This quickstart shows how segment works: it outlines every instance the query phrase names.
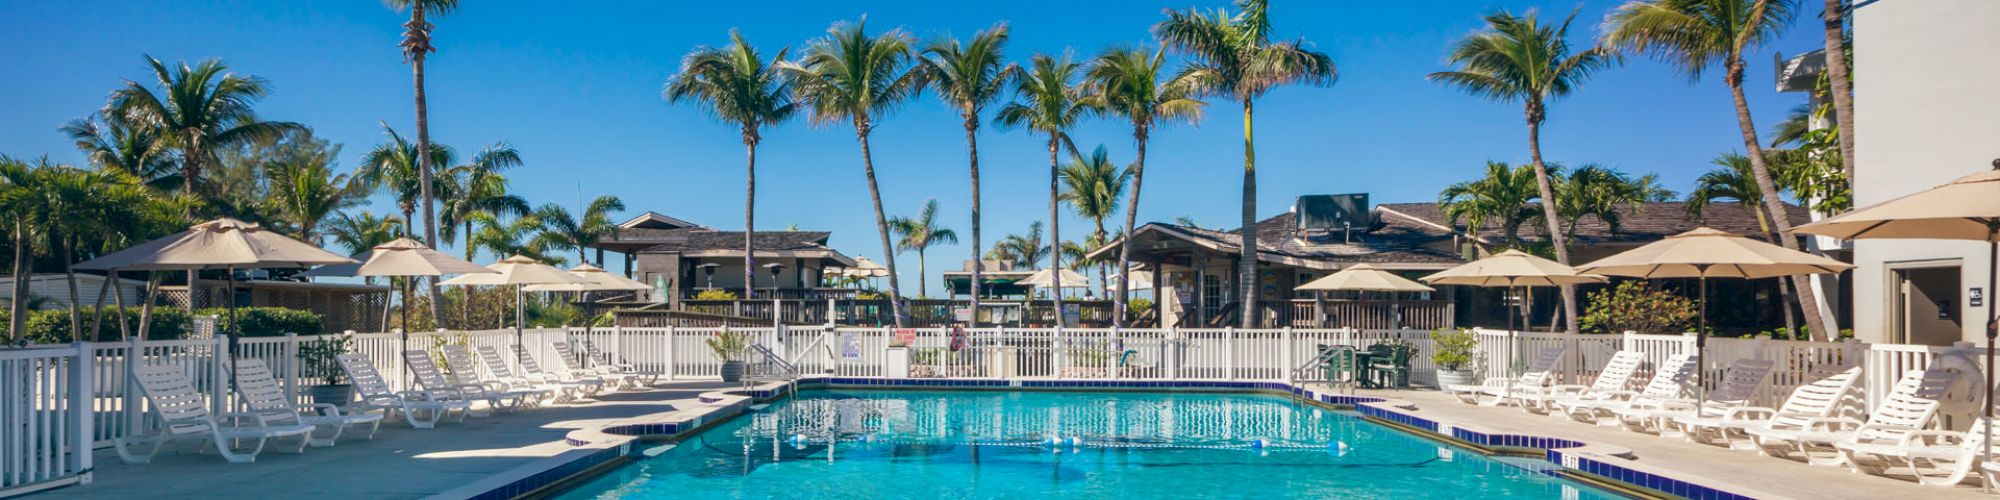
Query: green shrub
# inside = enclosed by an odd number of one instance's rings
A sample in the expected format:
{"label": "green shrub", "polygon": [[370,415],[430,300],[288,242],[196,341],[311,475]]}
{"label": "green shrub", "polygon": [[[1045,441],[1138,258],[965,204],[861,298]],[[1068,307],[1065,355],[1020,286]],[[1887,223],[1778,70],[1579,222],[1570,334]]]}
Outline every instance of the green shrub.
{"label": "green shrub", "polygon": [[1144,298],[1135,298],[1128,301],[1127,306],[1129,319],[1136,319],[1144,316],[1155,306],[1152,300]]}
{"label": "green shrub", "polygon": [[1580,319],[1582,330],[1609,333],[1629,331],[1641,333],[1672,334],[1685,332],[1694,325],[1699,313],[1699,306],[1694,300],[1652,287],[1642,280],[1631,280],[1589,294],[1589,305]]}
{"label": "green shrub", "polygon": [[737,300],[738,296],[732,292],[726,290],[712,289],[703,290],[696,295],[695,300]]}
{"label": "green shrub", "polygon": [[1477,335],[1468,330],[1463,329],[1447,333],[1444,329],[1434,330],[1430,333],[1433,351],[1431,355],[1432,361],[1444,370],[1457,371],[1471,363],[1478,343]]}
{"label": "green shrub", "polygon": [[202,316],[216,316],[220,318],[219,325],[223,330],[246,337],[259,337],[282,336],[288,333],[304,335],[314,335],[323,333],[322,319],[319,315],[310,311],[278,307],[238,307],[235,311],[236,324],[232,325],[229,311],[225,308],[212,308],[197,310],[196,314]]}
{"label": "green shrub", "polygon": [[[29,310],[25,338],[33,343],[46,344],[68,343],[75,340],[71,333],[67,309]],[[189,316],[184,309],[156,306],[152,312],[153,325],[148,332],[148,340],[166,340],[182,338],[187,330]],[[121,339],[116,307],[106,307],[103,320],[94,335],[85,340],[114,341]],[[127,307],[125,319],[129,331],[137,333],[140,307]],[[82,307],[79,312],[82,316],[82,328],[91,328],[97,307]],[[10,316],[6,311],[0,309],[0,324],[8,324]]]}

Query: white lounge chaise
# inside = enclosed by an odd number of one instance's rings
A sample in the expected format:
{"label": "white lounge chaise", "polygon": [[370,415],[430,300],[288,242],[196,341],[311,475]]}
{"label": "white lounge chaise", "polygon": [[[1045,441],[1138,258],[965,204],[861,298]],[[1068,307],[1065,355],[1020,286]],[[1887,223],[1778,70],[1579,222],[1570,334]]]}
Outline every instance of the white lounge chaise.
{"label": "white lounge chaise", "polygon": [[1941,406],[1941,398],[1958,377],[1953,371],[1942,369],[1906,371],[1893,389],[1869,415],[1866,422],[1843,416],[1809,419],[1799,428],[1748,429],[1749,433],[1764,453],[1771,456],[1788,457],[1795,453],[1811,465],[1839,465],[1846,462],[1846,455],[1834,446],[1839,442],[1876,443],[1901,439],[1904,434],[1929,427]]}
{"label": "white lounge chaise", "polygon": [[1707,444],[1718,444],[1734,449],[1757,449],[1754,439],[1747,432],[1752,429],[1795,429],[1807,427],[1811,420],[1839,416],[1842,411],[1850,410],[1859,405],[1858,388],[1862,369],[1858,365],[1816,377],[1810,383],[1796,387],[1778,408],[1743,406],[1729,408],[1718,414],[1686,415],[1673,417],[1673,424],[1683,432],[1690,441]]}
{"label": "white lounge chaise", "polygon": [[1666,362],[1657,367],[1642,391],[1605,391],[1594,393],[1588,398],[1561,399],[1555,402],[1554,406],[1573,420],[1605,426],[1618,426],[1617,411],[1626,407],[1634,401],[1643,399],[1662,400],[1684,398],[1696,369],[1695,354],[1687,353],[1670,356]]}
{"label": "white lounge chaise", "polygon": [[[302,424],[273,424],[264,416],[254,413],[227,413],[218,415],[229,419],[230,424],[226,425],[209,412],[207,403],[186,374],[178,366],[138,364],[131,368],[131,375],[159,419],[158,428],[150,434],[135,432],[130,436],[113,439],[117,455],[126,463],[149,463],[169,441],[186,440],[204,440],[212,442],[217,453],[230,463],[253,463],[269,440],[297,437],[297,446],[292,451],[303,452],[315,426]],[[243,440],[255,443],[240,451],[234,446]],[[140,451],[145,443],[151,443],[150,448]]]}
{"label": "white lounge chaise", "polygon": [[574,384],[580,386],[582,396],[595,396],[610,388],[604,379],[570,369],[560,356],[552,356],[549,360],[551,364],[546,367],[522,346],[516,345],[515,349],[524,372],[540,375],[551,381],[562,384]]}
{"label": "white lounge chaise", "polygon": [[1920,484],[1947,487],[1957,485],[1978,469],[1989,433],[2000,429],[1989,429],[1993,420],[1979,417],[1968,431],[1921,430],[1905,432],[1898,439],[1867,442],[1848,441],[1835,443],[1844,460],[1858,472],[1881,474],[1899,468],[1906,469]]}
{"label": "white lounge chaise", "polygon": [[1657,433],[1664,437],[1683,436],[1681,429],[1670,424],[1675,417],[1703,415],[1720,415],[1729,408],[1748,405],[1769,379],[1776,362],[1766,359],[1743,358],[1734,362],[1725,370],[1722,381],[1717,388],[1704,394],[1701,400],[1672,398],[1641,398],[1611,409],[1625,428],[1634,432]]}
{"label": "white lounge chaise", "polygon": [[1449,385],[1441,389],[1445,392],[1453,395],[1463,402],[1484,406],[1495,406],[1506,403],[1517,392],[1525,388],[1535,388],[1539,390],[1552,382],[1552,373],[1566,351],[1563,346],[1542,348],[1533,358],[1520,376],[1516,378],[1487,378],[1477,385]]}
{"label": "white lounge chaise", "polygon": [[457,421],[463,421],[469,410],[469,403],[462,400],[432,400],[420,392],[409,392],[399,393],[391,389],[366,355],[359,353],[344,353],[335,358],[354,386],[358,400],[355,404],[359,408],[380,409],[388,413],[399,413],[410,426],[421,429],[430,429],[454,412],[458,414]]}
{"label": "white lounge chaise", "polygon": [[1619,351],[1609,360],[1590,385],[1570,384],[1558,384],[1541,388],[1523,387],[1513,396],[1525,410],[1539,414],[1546,414],[1555,410],[1554,404],[1558,401],[1590,398],[1594,395],[1626,391],[1631,387],[1633,376],[1644,363],[1643,353],[1636,351]]}
{"label": "white lounge chaise", "polygon": [[501,392],[488,391],[485,386],[477,384],[462,385],[453,383],[446,378],[441,368],[427,350],[412,349],[403,352],[406,364],[414,376],[416,387],[412,390],[424,393],[424,399],[436,401],[464,401],[467,405],[467,413],[472,416],[484,416],[483,413],[472,410],[472,402],[485,401],[489,409],[497,411],[511,411],[518,408],[520,397]]}
{"label": "white lounge chaise", "polygon": [[235,364],[236,390],[249,412],[264,415],[269,423],[287,423],[309,425],[315,428],[308,441],[311,446],[320,447],[333,446],[349,427],[367,426],[367,433],[362,439],[373,440],[385,415],[376,412],[344,413],[337,405],[318,403],[310,405],[311,413],[301,412],[297,405],[287,396],[279,382],[262,359],[238,359]]}
{"label": "white lounge chaise", "polygon": [[560,340],[550,343],[556,355],[551,364],[551,368],[565,369],[580,378],[597,378],[603,380],[609,385],[622,388],[637,387],[638,381],[636,377],[625,374],[611,367],[601,365],[593,366],[577,354],[568,341],[564,340]]}
{"label": "white lounge chaise", "polygon": [[513,385],[518,388],[530,388],[537,387],[552,390],[550,404],[563,404],[571,402],[587,394],[591,386],[580,382],[566,383],[558,380],[553,376],[539,373],[525,369],[534,363],[527,359],[523,351],[520,355],[524,360],[522,373],[515,374],[499,350],[490,346],[478,346],[476,350],[480,359],[496,379]]}
{"label": "white lounge chaise", "polygon": [[581,340],[581,345],[588,359],[600,366],[609,367],[617,372],[628,376],[638,386],[651,386],[667,374],[658,370],[643,369],[628,361],[616,358],[612,353],[601,350],[590,340]]}
{"label": "white lounge chaise", "polygon": [[448,381],[457,386],[479,386],[482,392],[502,394],[514,400],[514,407],[535,407],[540,405],[543,401],[554,397],[556,388],[536,385],[523,379],[515,380],[482,377],[478,368],[481,364],[465,346],[453,344],[448,344],[440,348],[450,369],[447,373]]}

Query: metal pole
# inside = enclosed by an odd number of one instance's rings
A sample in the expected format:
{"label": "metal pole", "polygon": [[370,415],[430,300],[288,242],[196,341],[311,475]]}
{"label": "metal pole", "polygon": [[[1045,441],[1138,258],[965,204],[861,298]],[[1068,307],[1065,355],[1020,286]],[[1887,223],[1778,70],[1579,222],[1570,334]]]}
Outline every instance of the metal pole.
{"label": "metal pole", "polygon": [[[2000,317],[1992,313],[1996,308],[1991,295],[2000,279],[1996,279],[1996,271],[2000,271],[2000,221],[1988,220],[1987,224],[1989,231],[1989,268],[1986,273],[1989,279],[1988,287],[1985,292],[1989,317],[1986,327],[1986,377],[1982,389],[1985,393],[1985,438],[1981,464],[1993,461],[1992,430],[1995,406],[1992,386],[1995,374],[1995,340],[2000,337]],[[1992,486],[1990,481],[1982,481],[1982,490],[1990,491]]]}
{"label": "metal pole", "polygon": [[1709,326],[1706,320],[1706,315],[1708,296],[1706,282],[1706,265],[1697,265],[1698,277],[1698,292],[1700,296],[1700,323],[1696,342],[1697,402],[1701,401],[1705,394],[1706,371],[1705,362],[1705,342],[1708,335]]}

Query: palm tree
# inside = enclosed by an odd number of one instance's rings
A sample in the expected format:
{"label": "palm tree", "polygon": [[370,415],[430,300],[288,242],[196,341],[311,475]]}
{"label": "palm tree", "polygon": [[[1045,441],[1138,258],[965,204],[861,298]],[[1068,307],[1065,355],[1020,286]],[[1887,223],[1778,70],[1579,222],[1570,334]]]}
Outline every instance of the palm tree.
{"label": "palm tree", "polygon": [[[1486,28],[1462,38],[1452,49],[1447,59],[1457,69],[1429,74],[1428,78],[1460,89],[1475,96],[1502,102],[1521,102],[1528,129],[1528,145],[1540,200],[1557,200],[1549,170],[1544,162],[1540,146],[1540,128],[1545,119],[1548,101],[1568,96],[1597,71],[1619,62],[1615,54],[1601,47],[1592,47],[1573,52],[1567,40],[1567,31],[1575,17],[1575,11],[1556,26],[1543,25],[1533,10],[1520,17],[1503,11],[1486,16]],[[1541,207],[1557,260],[1566,265],[1571,263],[1565,234],[1560,227],[1556,203],[1544,203]],[[1566,330],[1572,333],[1578,332],[1576,296],[1574,286],[1561,286]]]}
{"label": "palm tree", "polygon": [[[684,57],[681,70],[667,81],[664,97],[669,103],[696,102],[716,119],[739,126],[742,141],[746,149],[746,187],[744,245],[744,283],[753,283],[755,266],[753,238],[755,229],[756,171],[756,150],[761,141],[761,128],[778,125],[793,116],[797,109],[789,82],[778,71],[777,64],[785,59],[786,51],[782,49],[767,62],[743,38],[739,32],[731,30],[732,45],[727,48],[699,47]],[[746,285],[746,295],[754,296],[755,287]]]}
{"label": "palm tree", "polygon": [[402,220],[386,216],[378,216],[366,210],[355,212],[341,212],[334,215],[326,224],[326,234],[334,244],[340,246],[350,255],[359,255],[370,251],[376,247],[408,234]]}
{"label": "palm tree", "polygon": [[1255,326],[1262,316],[1252,313],[1257,310],[1256,260],[1256,179],[1253,124],[1254,101],[1276,87],[1297,83],[1329,87],[1337,80],[1337,69],[1329,55],[1307,49],[1303,40],[1273,42],[1267,0],[1236,0],[1238,11],[1234,16],[1220,10],[1209,13],[1168,10],[1167,19],[1155,25],[1152,30],[1163,45],[1193,58],[1193,63],[1182,73],[1202,94],[1231,97],[1241,103],[1243,110],[1244,158],[1241,211],[1240,248],[1249,249],[1239,265],[1238,274],[1243,327]]}
{"label": "palm tree", "polygon": [[[1799,250],[1798,240],[1792,234],[1788,214],[1757,134],[1743,89],[1744,54],[1765,42],[1776,38],[1791,19],[1794,0],[1631,0],[1612,11],[1605,20],[1604,45],[1613,49],[1651,54],[1696,80],[1713,65],[1721,64],[1734,104],[1740,133],[1764,207],[1785,249]],[[1806,276],[1794,276],[1794,287],[1814,340],[1825,341],[1831,337]]]}
{"label": "palm tree", "polygon": [[[1690,218],[1701,219],[1708,205],[1721,200],[1734,200],[1755,216],[1760,228],[1760,235],[1768,240],[1778,238],[1766,213],[1761,209],[1762,195],[1756,184],[1751,164],[1747,157],[1739,153],[1729,152],[1720,155],[1710,163],[1720,168],[1712,169],[1698,177],[1695,189],[1690,192],[1686,207]],[[1788,304],[1784,316],[1789,333],[1797,330]],[[1793,293],[1792,288],[1781,281],[1780,292],[1788,297]]]}
{"label": "palm tree", "polygon": [[1571,172],[1563,173],[1560,166],[1551,167],[1557,180],[1555,204],[1565,242],[1575,235],[1577,224],[1585,217],[1595,217],[1606,224],[1611,233],[1616,234],[1622,227],[1622,208],[1628,208],[1635,212],[1642,209],[1640,203],[1647,201],[1649,187],[1617,170],[1595,164],[1587,164]]}
{"label": "palm tree", "polygon": [[1546,212],[1540,212],[1532,205],[1539,199],[1534,171],[1528,167],[1511,167],[1503,162],[1487,162],[1485,176],[1476,180],[1455,183],[1445,188],[1440,194],[1439,204],[1449,224],[1456,227],[1461,220],[1466,221],[1469,234],[1475,237],[1485,228],[1496,225],[1504,231],[1506,247],[1519,248],[1523,245],[1518,231],[1523,224],[1538,217],[1543,217]]}
{"label": "palm tree", "polygon": [[[1137,150],[1132,170],[1132,192],[1127,204],[1123,234],[1131,234],[1135,225],[1140,197],[1148,141],[1154,128],[1164,123],[1200,121],[1205,103],[1194,97],[1193,88],[1184,78],[1166,76],[1164,50],[1149,53],[1138,49],[1112,49],[1098,56],[1092,63],[1086,75],[1092,94],[1089,101],[1099,112],[1124,118],[1131,123]],[[1127,281],[1121,281],[1115,298],[1114,325],[1122,326],[1129,286]],[[1130,274],[1130,245],[1120,245],[1119,260],[1120,275]]]}
{"label": "palm tree", "polygon": [[271,211],[294,229],[295,235],[302,240],[318,244],[321,234],[317,231],[319,224],[337,211],[359,203],[368,194],[366,183],[357,181],[348,174],[335,174],[325,162],[289,162],[271,165],[268,171],[270,190],[266,203]]}
{"label": "palm tree", "polygon": [[626,210],[625,206],[617,196],[604,195],[593,199],[582,211],[580,215],[573,214],[558,204],[546,204],[535,210],[534,217],[539,220],[540,233],[535,238],[535,247],[549,251],[573,249],[581,262],[588,264],[589,260],[585,255],[585,250],[605,237],[616,237],[618,230],[617,222],[611,218],[619,211]]}
{"label": "palm tree", "polygon": [[1852,182],[1856,160],[1853,97],[1848,67],[1845,19],[1848,9],[1844,0],[1824,0],[1823,23],[1824,55],[1826,74],[1836,118],[1835,125],[1840,132],[1838,138],[1844,177]]}
{"label": "palm tree", "polygon": [[9,307],[9,323],[10,341],[19,342],[25,337],[30,279],[26,278],[31,272],[35,248],[42,245],[41,236],[48,227],[44,222],[44,212],[36,199],[43,190],[35,166],[25,161],[0,155],[0,212],[5,212],[10,220],[8,235],[13,250],[11,275],[13,279],[12,300]]}
{"label": "palm tree", "polygon": [[1043,244],[1043,222],[1035,221],[1030,224],[1028,232],[1024,234],[1009,234],[996,243],[991,251],[987,254],[987,258],[1010,263],[1018,269],[1034,269],[1039,267],[1040,262],[1054,253],[1055,247]]}
{"label": "palm tree", "polygon": [[827,37],[811,42],[800,61],[781,63],[780,68],[793,84],[796,97],[810,108],[810,121],[822,126],[845,120],[853,126],[859,143],[880,242],[889,276],[892,313],[896,327],[904,324],[899,283],[887,216],[883,209],[869,142],[870,135],[878,119],[893,111],[920,92],[923,86],[923,73],[910,67],[912,53],[910,36],[899,30],[892,30],[879,36],[868,36],[864,17],[860,22],[835,24]]}
{"label": "palm tree", "polygon": [[78,150],[100,169],[114,169],[133,175],[148,185],[164,191],[181,184],[182,180],[159,135],[150,129],[136,126],[118,114],[101,116],[95,115],[70,121],[59,129],[74,141]]}
{"label": "palm tree", "polygon": [[428,147],[429,155],[418,155],[419,148],[406,140],[393,129],[384,124],[384,130],[390,139],[364,155],[356,176],[362,184],[372,189],[378,189],[394,198],[404,222],[412,221],[425,193],[441,192],[450,187],[438,179],[424,176],[420,170],[423,161],[433,164],[452,164],[456,157],[456,152],[447,146],[433,144]]}
{"label": "palm tree", "polygon": [[[918,68],[929,87],[935,90],[941,99],[960,113],[968,146],[971,187],[971,216],[970,231],[973,262],[969,288],[972,310],[979,310],[983,263],[978,254],[981,238],[981,197],[977,135],[984,108],[1002,96],[1010,82],[1018,78],[1021,71],[1018,65],[1004,62],[1004,48],[1009,36],[1007,26],[1003,23],[977,33],[969,43],[962,44],[949,36],[932,42],[918,59]],[[970,326],[977,326],[976,314]]]}
{"label": "palm tree", "polygon": [[[498,143],[482,149],[474,155],[471,162],[449,168],[443,178],[455,195],[446,200],[443,205],[444,231],[439,235],[445,243],[456,243],[458,234],[454,227],[461,227],[469,239],[476,214],[495,217],[521,217],[532,211],[525,198],[511,193],[508,180],[502,172],[523,165],[518,151],[505,143]],[[469,261],[475,258],[474,247],[465,244],[463,257]]]}
{"label": "palm tree", "polygon": [[477,228],[467,239],[467,245],[494,255],[510,256],[519,255],[554,265],[565,265],[568,261],[561,256],[551,255],[545,245],[548,240],[539,236],[544,231],[542,221],[532,214],[504,222],[493,216],[480,214],[472,216]]}
{"label": "palm tree", "polygon": [[[896,251],[916,251],[919,258],[919,297],[927,297],[927,274],[925,258],[925,250],[930,246],[937,243],[958,244],[958,239],[954,230],[942,226],[937,220],[938,202],[934,199],[928,199],[923,207],[915,217],[905,217],[899,216],[890,218],[887,224],[898,236]],[[894,271],[891,275],[893,281]]]}
{"label": "palm tree", "polygon": [[[1102,242],[1110,241],[1103,222],[1118,212],[1118,204],[1133,173],[1131,168],[1118,166],[1109,159],[1108,152],[1104,146],[1098,145],[1088,157],[1073,154],[1073,159],[1062,168],[1060,176],[1065,188],[1061,198],[1070,204],[1077,214],[1091,220],[1094,224],[1094,230],[1087,240],[1091,249],[1099,248]],[[1104,260],[1098,260],[1097,265],[1100,282],[1108,288],[1109,282]],[[1109,290],[1105,290],[1105,295],[1110,295]]]}
{"label": "palm tree", "polygon": [[285,132],[304,128],[296,123],[262,121],[254,112],[253,105],[268,93],[265,81],[257,77],[231,73],[223,62],[214,58],[191,66],[184,62],[172,69],[148,55],[147,59],[161,93],[128,79],[123,87],[113,93],[108,108],[131,124],[160,136],[161,141],[179,153],[181,191],[196,194],[204,166],[215,159],[215,151],[261,139],[275,139]]}
{"label": "palm tree", "polygon": [[[69,317],[71,330],[79,341],[84,341],[80,308],[82,302],[73,264],[78,261],[77,251],[91,241],[100,241],[127,228],[127,224],[138,217],[138,211],[147,200],[145,189],[134,177],[116,170],[86,170],[64,165],[45,165],[35,169],[37,187],[34,202],[40,204],[38,221],[50,227],[44,234],[51,248],[60,248],[69,291]],[[103,245],[89,245],[99,249]]]}
{"label": "palm tree", "polygon": [[[426,19],[427,13],[447,14],[458,6],[457,0],[386,0],[389,6],[398,11],[405,9],[410,10],[410,20],[404,24],[405,31],[401,46],[406,62],[411,64],[413,71],[416,142],[416,151],[431,150],[429,134],[425,68],[425,62],[429,54],[436,51],[431,42],[431,31],[434,26]],[[424,216],[424,244],[434,247],[438,244],[434,204],[439,193],[434,193],[433,168],[436,158],[420,156],[415,160],[419,194]],[[433,297],[437,296],[433,284]]]}
{"label": "palm tree", "polygon": [[[1068,134],[1091,110],[1086,100],[1085,89],[1076,82],[1082,67],[1066,53],[1060,58],[1040,53],[1033,57],[1029,70],[1015,80],[1015,101],[1004,105],[995,116],[995,123],[1005,128],[1024,127],[1031,132],[1046,134],[1049,159],[1049,218],[1051,242],[1061,241],[1059,219],[1061,164],[1058,150],[1066,146],[1074,156],[1076,149]],[[1053,252],[1053,267],[1061,267],[1065,253]],[[1057,293],[1054,298],[1056,310],[1063,310],[1063,296]],[[1053,277],[1055,289],[1062,289],[1060,274]],[[1065,327],[1063,315],[1057,315],[1057,327]],[[1098,218],[1098,230],[1102,233],[1102,219]]]}

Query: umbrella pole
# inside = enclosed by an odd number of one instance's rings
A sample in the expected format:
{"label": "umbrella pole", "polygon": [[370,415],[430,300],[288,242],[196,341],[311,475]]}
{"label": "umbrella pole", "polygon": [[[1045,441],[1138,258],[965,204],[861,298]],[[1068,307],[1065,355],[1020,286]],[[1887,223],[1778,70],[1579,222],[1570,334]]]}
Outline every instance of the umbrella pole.
{"label": "umbrella pole", "polygon": [[[400,331],[401,351],[409,351],[409,332],[411,328],[409,317],[410,313],[412,292],[414,277],[405,277],[403,289],[402,327]],[[404,387],[410,387],[409,380],[412,369],[405,360],[405,368],[402,372]]]}
{"label": "umbrella pole", "polygon": [[526,356],[526,351],[521,347],[524,347],[523,337],[524,315],[524,309],[522,285],[516,284],[516,312],[515,317],[516,349],[517,355]]}
{"label": "umbrella pole", "polygon": [[[225,293],[229,321],[228,326],[219,328],[227,338],[228,346],[228,353],[230,364],[229,377],[230,387],[236,387],[236,376],[234,368],[235,357],[240,348],[237,336],[232,332],[237,322],[234,282],[233,278],[235,266],[227,266],[225,278],[227,287]],[[191,287],[194,282],[190,282]]]}
{"label": "umbrella pole", "polygon": [[1696,401],[1700,402],[1705,395],[1706,370],[1705,361],[1705,342],[1708,335],[1709,326],[1706,317],[1708,298],[1706,282],[1706,266],[1697,266],[1700,273],[1698,277],[1698,287],[1700,311],[1699,315],[1700,321],[1696,344],[1696,364],[1697,388]]}
{"label": "umbrella pole", "polygon": [[[1993,398],[1993,386],[1995,371],[1995,340],[2000,337],[2000,317],[1994,314],[1996,307],[1991,296],[2000,278],[1996,278],[1996,272],[2000,272],[2000,221],[1989,221],[1989,262],[1987,295],[1989,318],[1986,327],[1986,387],[1981,387],[1985,394],[1984,416],[1987,420],[1984,430],[1985,436],[1982,464],[1993,461],[1992,428],[1995,406]],[[1990,481],[1982,481],[1982,491],[1990,491],[1992,486]]]}

